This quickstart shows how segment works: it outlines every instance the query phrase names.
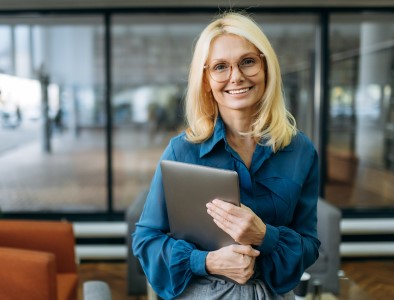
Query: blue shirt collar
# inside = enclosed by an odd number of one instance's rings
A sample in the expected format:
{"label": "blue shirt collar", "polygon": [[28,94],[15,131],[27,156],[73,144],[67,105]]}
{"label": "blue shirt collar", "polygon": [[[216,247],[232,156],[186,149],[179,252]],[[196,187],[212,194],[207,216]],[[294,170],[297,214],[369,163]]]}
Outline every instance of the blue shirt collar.
{"label": "blue shirt collar", "polygon": [[[225,126],[223,121],[219,115],[217,118],[216,125],[215,123],[214,131],[212,135],[208,140],[201,144],[200,153],[200,158],[201,158],[210,152],[211,152],[214,147],[222,140],[226,143],[226,135]],[[279,150],[280,151],[293,151],[293,140],[291,143],[284,148]],[[272,148],[258,144],[257,147],[270,148],[271,151],[268,151],[269,155],[271,154],[272,150]],[[264,151],[267,152],[267,149]]]}
{"label": "blue shirt collar", "polygon": [[212,135],[208,140],[201,144],[200,153],[200,158],[212,151],[216,144],[220,142],[221,140],[225,141],[225,136],[226,136],[224,123],[223,122],[220,116],[218,116],[214,127],[214,131]]}

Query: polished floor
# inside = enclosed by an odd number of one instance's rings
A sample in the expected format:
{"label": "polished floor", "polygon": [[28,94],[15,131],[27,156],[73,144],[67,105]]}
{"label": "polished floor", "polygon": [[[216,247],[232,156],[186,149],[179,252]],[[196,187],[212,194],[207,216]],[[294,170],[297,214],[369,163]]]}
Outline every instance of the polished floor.
{"label": "polished floor", "polygon": [[[43,151],[43,142],[40,138],[40,129],[36,123],[33,127],[26,125],[14,130],[7,130],[0,128],[0,206],[3,212],[34,211],[97,212],[105,211],[107,204],[105,140],[105,132],[101,129],[83,130],[77,135],[69,131],[56,132],[51,140],[52,150],[49,154]],[[159,132],[152,136],[148,130],[130,127],[114,129],[113,170],[113,206],[116,211],[121,211],[127,208],[141,191],[148,186],[162,152],[170,137],[176,134],[175,132]],[[394,209],[394,170],[372,166],[350,161],[347,157],[330,156],[327,183],[325,187],[327,200],[339,208],[382,209]]]}
{"label": "polished floor", "polygon": [[[389,260],[369,260],[347,261],[342,262],[343,275],[340,280],[341,286],[341,290],[338,300],[387,300],[394,299],[394,259]],[[110,285],[112,293],[112,300],[147,300],[146,296],[136,296],[134,297],[126,295],[126,264],[122,262],[113,263],[109,262],[104,262],[96,263],[86,262],[79,265],[80,288],[79,293],[82,300],[82,283],[89,280],[101,280],[105,281]]]}

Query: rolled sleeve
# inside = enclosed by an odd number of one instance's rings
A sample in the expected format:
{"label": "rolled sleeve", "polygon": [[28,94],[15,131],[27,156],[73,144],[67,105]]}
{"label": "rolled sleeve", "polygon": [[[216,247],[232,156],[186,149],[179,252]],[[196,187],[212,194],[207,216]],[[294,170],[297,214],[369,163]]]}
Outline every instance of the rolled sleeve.
{"label": "rolled sleeve", "polygon": [[268,224],[266,224],[266,233],[264,239],[262,243],[258,248],[262,256],[268,255],[272,253],[275,249],[278,243],[279,239],[279,229],[275,227]]}
{"label": "rolled sleeve", "polygon": [[205,266],[206,257],[208,253],[207,251],[193,250],[190,257],[190,267],[193,274],[199,276],[203,276],[208,275]]}

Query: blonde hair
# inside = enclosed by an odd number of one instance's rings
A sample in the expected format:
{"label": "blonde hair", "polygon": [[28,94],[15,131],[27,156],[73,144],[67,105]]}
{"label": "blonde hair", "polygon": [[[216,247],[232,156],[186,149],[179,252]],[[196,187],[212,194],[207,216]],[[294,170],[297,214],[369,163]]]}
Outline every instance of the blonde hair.
{"label": "blonde hair", "polygon": [[212,135],[219,112],[217,105],[212,96],[211,92],[207,93],[204,88],[204,66],[209,55],[210,46],[213,40],[218,36],[226,34],[233,34],[246,39],[256,47],[265,57],[266,83],[265,91],[257,109],[251,131],[243,134],[252,136],[258,141],[272,147],[275,152],[289,144],[296,133],[296,125],[294,117],[288,112],[285,106],[281,75],[277,57],[268,39],[256,23],[250,18],[240,13],[228,12],[220,16],[203,30],[196,44],[189,74],[189,83],[186,98],[185,108],[187,125],[186,135],[189,142],[198,143],[205,141]]}

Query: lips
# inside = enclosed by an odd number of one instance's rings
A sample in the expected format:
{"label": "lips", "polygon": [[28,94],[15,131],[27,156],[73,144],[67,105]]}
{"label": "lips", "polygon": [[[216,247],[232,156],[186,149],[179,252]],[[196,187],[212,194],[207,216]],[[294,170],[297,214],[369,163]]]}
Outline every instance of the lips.
{"label": "lips", "polygon": [[237,89],[225,91],[228,93],[234,95],[242,94],[247,92],[252,88],[250,87],[246,87],[248,88]]}

